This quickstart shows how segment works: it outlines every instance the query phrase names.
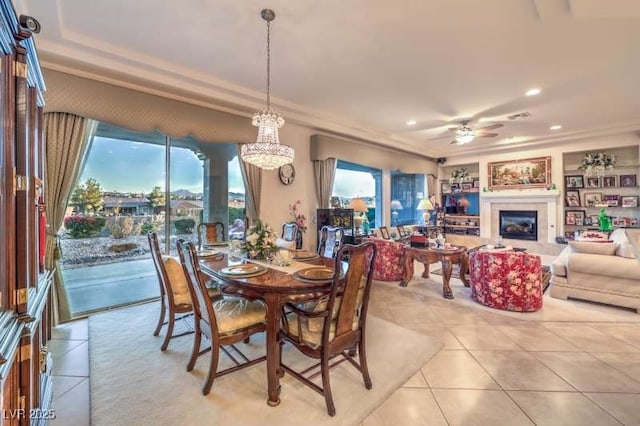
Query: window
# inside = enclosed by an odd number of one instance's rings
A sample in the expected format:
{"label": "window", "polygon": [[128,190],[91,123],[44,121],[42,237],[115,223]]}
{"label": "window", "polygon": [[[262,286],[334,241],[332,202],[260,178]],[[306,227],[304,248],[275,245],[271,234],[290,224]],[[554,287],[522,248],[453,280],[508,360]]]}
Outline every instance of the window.
{"label": "window", "polygon": [[425,175],[421,174],[405,174],[394,171],[391,174],[391,202],[390,206],[391,214],[391,226],[417,224],[423,220],[423,211],[417,210],[418,204],[425,197]]}
{"label": "window", "polygon": [[62,236],[62,271],[73,317],[98,310],[159,297],[158,279],[151,259],[146,234],[155,230],[160,236],[161,249],[168,254],[176,255],[176,239],[197,240],[197,225],[203,221],[221,221],[227,230],[236,218],[244,219],[244,189],[237,158],[235,144],[220,144],[204,143],[190,137],[172,138],[158,132],[138,133],[100,122],[92,145],[86,154],[78,183],[69,200]]}
{"label": "window", "polygon": [[380,210],[381,190],[381,170],[339,160],[336,167],[336,173],[332,195],[332,207],[341,207],[348,208],[350,201],[355,197],[363,198],[368,207],[367,217],[371,227],[381,225],[380,218],[375,212]]}

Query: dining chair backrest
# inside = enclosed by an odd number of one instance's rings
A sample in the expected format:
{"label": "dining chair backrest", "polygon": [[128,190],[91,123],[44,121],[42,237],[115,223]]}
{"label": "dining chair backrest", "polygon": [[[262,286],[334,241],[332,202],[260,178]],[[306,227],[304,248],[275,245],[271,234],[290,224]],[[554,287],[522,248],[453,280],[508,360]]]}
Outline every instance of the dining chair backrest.
{"label": "dining chair backrest", "polygon": [[344,237],[344,229],[340,227],[322,226],[320,233],[320,238],[317,252],[321,257],[330,258],[334,258],[339,248],[342,246]]}
{"label": "dining chair backrest", "polygon": [[[374,264],[377,253],[377,247],[371,242],[366,242],[357,246],[349,244],[342,246],[337,252],[335,262],[335,272],[331,293],[326,311],[335,313],[326,317],[323,329],[323,345],[336,340],[351,332],[365,327],[366,318],[371,285],[373,277]],[[331,324],[335,320],[335,331],[333,334]]]}
{"label": "dining chair backrest", "polygon": [[220,242],[226,241],[225,230],[225,225],[221,222],[203,222],[198,225],[197,229],[198,237],[198,247],[208,244],[214,244]]}
{"label": "dining chair backrest", "polygon": [[158,236],[156,232],[149,232],[148,237],[153,262],[159,279],[161,296],[163,300],[166,298],[168,307],[171,309],[177,305],[182,305],[186,306],[191,305],[191,299],[187,288],[188,286],[182,269],[176,259],[169,256],[162,255],[159,244]]}
{"label": "dining chair backrest", "polygon": [[282,239],[286,241],[295,241],[297,236],[297,234],[299,231],[298,225],[294,222],[287,222],[283,224],[282,229]]}
{"label": "dining chair backrest", "polygon": [[218,337],[217,324],[213,306],[209,297],[206,285],[202,278],[203,275],[200,268],[196,248],[192,242],[179,239],[177,243],[177,248],[187,281],[193,302],[193,307],[196,319],[201,322],[201,332],[210,340]]}

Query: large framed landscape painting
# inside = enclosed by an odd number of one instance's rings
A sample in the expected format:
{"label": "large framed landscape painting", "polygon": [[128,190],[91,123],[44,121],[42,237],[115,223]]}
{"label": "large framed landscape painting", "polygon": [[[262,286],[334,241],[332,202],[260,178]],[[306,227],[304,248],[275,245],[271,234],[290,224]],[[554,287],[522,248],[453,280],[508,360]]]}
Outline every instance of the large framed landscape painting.
{"label": "large framed landscape painting", "polygon": [[513,160],[498,162],[492,162],[488,164],[489,172],[489,189],[494,190],[517,189],[540,188],[546,188],[551,186],[551,157],[539,157],[519,160]]}

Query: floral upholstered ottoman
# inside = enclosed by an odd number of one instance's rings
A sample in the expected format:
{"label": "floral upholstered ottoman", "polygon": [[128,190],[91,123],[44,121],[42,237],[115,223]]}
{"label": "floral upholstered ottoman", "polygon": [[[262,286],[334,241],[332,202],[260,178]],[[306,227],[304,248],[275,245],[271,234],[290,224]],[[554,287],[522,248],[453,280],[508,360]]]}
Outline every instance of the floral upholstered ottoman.
{"label": "floral upholstered ottoman", "polygon": [[470,282],[472,299],[483,305],[503,310],[527,312],[539,310],[542,306],[542,269],[540,256],[514,251],[495,252],[479,250],[469,253]]}

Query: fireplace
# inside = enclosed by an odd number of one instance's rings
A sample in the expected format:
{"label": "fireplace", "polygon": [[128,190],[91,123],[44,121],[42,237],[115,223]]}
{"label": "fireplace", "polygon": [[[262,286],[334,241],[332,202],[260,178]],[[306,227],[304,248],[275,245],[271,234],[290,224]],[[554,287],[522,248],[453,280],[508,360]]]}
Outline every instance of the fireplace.
{"label": "fireplace", "polygon": [[511,239],[528,240],[537,241],[538,237],[537,224],[537,211],[533,210],[528,211],[508,210],[499,210],[499,235],[504,238]]}

